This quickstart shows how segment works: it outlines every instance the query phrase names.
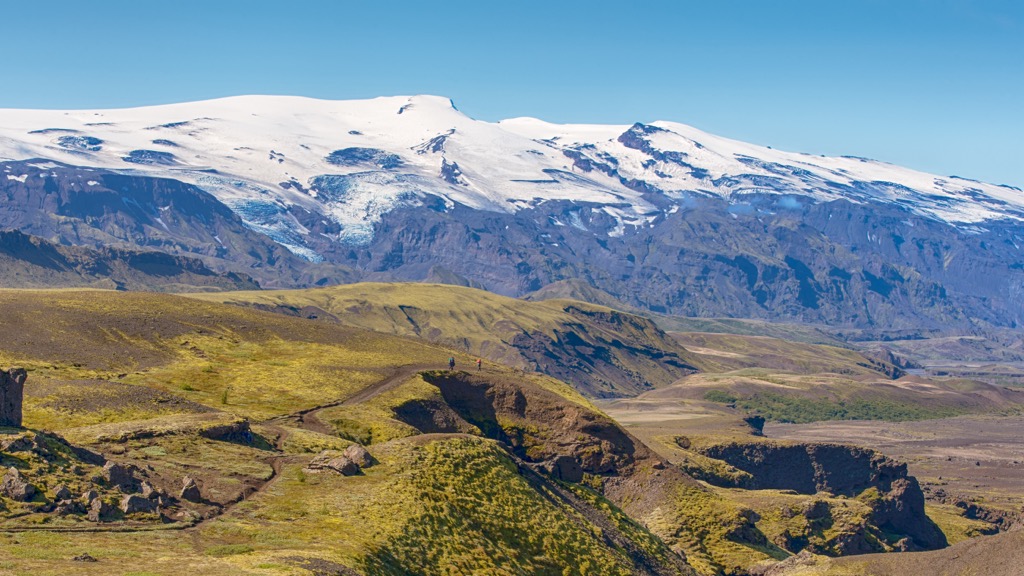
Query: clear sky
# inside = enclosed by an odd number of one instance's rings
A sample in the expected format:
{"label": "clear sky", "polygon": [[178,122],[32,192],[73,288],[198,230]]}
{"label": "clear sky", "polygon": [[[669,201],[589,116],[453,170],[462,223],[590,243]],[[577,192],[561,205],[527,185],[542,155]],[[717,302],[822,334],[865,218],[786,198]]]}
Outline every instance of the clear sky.
{"label": "clear sky", "polygon": [[544,1],[246,0],[82,1],[0,0],[0,108],[79,108],[136,106],[242,94],[288,94],[337,99],[424,93],[450,96],[463,112],[485,121],[527,115],[555,122],[628,123],[671,119],[728,137],[801,152],[866,156],[933,172],[1024,186],[1024,0],[864,0]]}

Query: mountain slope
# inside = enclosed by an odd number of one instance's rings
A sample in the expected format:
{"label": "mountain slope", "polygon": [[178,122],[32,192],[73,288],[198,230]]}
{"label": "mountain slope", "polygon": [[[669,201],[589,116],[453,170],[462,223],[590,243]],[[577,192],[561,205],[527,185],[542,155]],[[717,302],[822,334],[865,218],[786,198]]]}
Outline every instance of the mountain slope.
{"label": "mountain slope", "polygon": [[[130,243],[201,255],[212,265],[244,271],[267,285],[298,286],[356,280],[442,280],[518,297],[567,280],[579,280],[630,306],[674,315],[760,318],[858,328],[979,330],[990,326],[1015,327],[1024,322],[1023,192],[1016,188],[926,174],[860,158],[830,158],[783,152],[721,138],[670,121],[628,126],[554,125],[527,118],[487,123],[464,116],[447,99],[423,96],[337,102],[287,97],[249,96],[148,108],[71,112],[0,110],[0,159],[0,188],[14,208],[0,212],[0,224],[71,243]],[[62,203],[61,221],[16,210],[42,194],[70,198],[89,190],[92,182],[147,207],[138,213],[110,205],[99,214],[77,204]],[[161,196],[136,198],[137,190],[157,187],[187,196],[204,191],[220,215],[210,231],[183,224],[180,213],[197,211]]]}
{"label": "mountain slope", "polygon": [[197,259],[173,256],[157,251],[140,251],[106,248],[95,250],[82,247],[62,246],[15,231],[0,231],[0,267],[4,272],[0,279],[0,288],[56,288],[87,287],[113,289],[162,291],[190,291],[255,289],[259,287],[251,278],[235,273],[215,273]]}
{"label": "mountain slope", "polygon": [[292,315],[330,319],[352,326],[392,334],[416,337],[503,364],[543,372],[572,384],[591,397],[629,396],[671,383],[696,370],[693,356],[646,318],[569,300],[550,300],[536,303],[513,299],[470,288],[443,285],[362,283],[328,288],[291,291],[235,292],[192,296],[206,300],[245,305]]}

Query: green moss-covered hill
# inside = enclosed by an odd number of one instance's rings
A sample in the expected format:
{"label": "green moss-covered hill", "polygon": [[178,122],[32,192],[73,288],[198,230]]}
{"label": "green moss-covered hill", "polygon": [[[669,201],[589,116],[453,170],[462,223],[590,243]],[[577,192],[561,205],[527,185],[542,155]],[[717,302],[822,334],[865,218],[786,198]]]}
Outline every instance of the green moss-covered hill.
{"label": "green moss-covered hill", "polygon": [[245,305],[294,315],[324,319],[379,332],[414,337],[510,366],[540,371],[570,383],[591,397],[628,396],[670,383],[696,370],[694,357],[648,319],[596,305],[568,300],[533,302],[500,296],[486,291],[440,284],[363,283],[310,290],[235,292],[194,296],[205,300]]}

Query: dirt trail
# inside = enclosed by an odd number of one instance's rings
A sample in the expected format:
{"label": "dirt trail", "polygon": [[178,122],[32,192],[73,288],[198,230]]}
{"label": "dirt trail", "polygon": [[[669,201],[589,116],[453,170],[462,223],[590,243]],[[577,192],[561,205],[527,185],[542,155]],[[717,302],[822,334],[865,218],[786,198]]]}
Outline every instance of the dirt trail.
{"label": "dirt trail", "polygon": [[237,503],[265,491],[280,477],[283,465],[302,457],[289,456],[284,453],[284,445],[291,432],[283,424],[295,424],[299,428],[333,436],[336,432],[317,417],[320,411],[330,408],[345,405],[356,405],[367,401],[386,391],[393,389],[406,381],[418,372],[433,367],[433,365],[410,365],[397,368],[382,380],[363,389],[348,398],[316,406],[273,418],[257,423],[274,431],[277,435],[274,441],[275,454],[263,460],[273,469],[269,478],[236,502],[227,503],[221,507],[218,513],[185,528],[197,528],[203,524],[226,513]]}
{"label": "dirt trail", "polygon": [[366,402],[380,394],[395,388],[403,383],[420,371],[437,367],[433,365],[408,365],[396,368],[382,380],[367,387],[344,399],[305,409],[273,418],[264,422],[264,424],[279,423],[286,423],[293,424],[302,429],[329,435],[334,435],[335,431],[319,419],[318,415],[321,411],[339,406],[350,406]]}

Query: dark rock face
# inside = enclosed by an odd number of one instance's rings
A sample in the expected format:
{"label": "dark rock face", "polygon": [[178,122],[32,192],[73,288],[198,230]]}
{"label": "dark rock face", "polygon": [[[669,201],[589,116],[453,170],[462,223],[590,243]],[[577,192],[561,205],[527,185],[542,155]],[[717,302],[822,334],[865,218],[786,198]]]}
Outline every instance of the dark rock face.
{"label": "dark rock face", "polygon": [[347,166],[372,165],[385,169],[397,168],[403,164],[402,160],[398,155],[374,148],[352,147],[334,151],[325,158],[328,163],[340,166]]}
{"label": "dark rock face", "polygon": [[577,483],[582,481],[584,472],[579,463],[575,458],[566,455],[562,455],[555,458],[545,466],[545,471],[554,478],[567,482]]}
{"label": "dark rock face", "polygon": [[[308,261],[294,254],[263,233],[253,229],[236,213],[203,190],[176,180],[115,173],[52,163],[45,169],[32,161],[0,163],[2,167],[26,176],[25,181],[0,179],[0,229],[15,229],[27,234],[53,240],[63,245],[153,251],[199,259],[212,270],[242,272],[257,278],[266,272],[271,285],[293,285],[308,273]],[[141,255],[136,263],[145,270],[158,274],[170,268],[158,256]],[[316,223],[323,219],[310,217],[309,226],[318,233],[333,231]],[[47,266],[64,266],[59,257],[44,256],[41,263]],[[346,277],[343,268],[327,266],[326,270],[340,280]],[[311,285],[318,278],[307,279]]]}
{"label": "dark rock face", "polygon": [[0,427],[11,427],[20,428],[22,424],[22,410],[24,391],[24,385],[27,379],[27,372],[22,368],[12,368],[7,371],[0,370]]}
{"label": "dark rock face", "polygon": [[[562,311],[587,322],[567,324],[564,330],[556,330],[551,334],[525,331],[513,337],[509,343],[534,364],[533,368],[574,385],[578,389],[595,397],[610,397],[635,394],[651,389],[657,385],[668,383],[698,371],[673,351],[667,337],[654,322],[638,316],[611,311],[602,311],[567,304]],[[606,327],[616,334],[635,334],[643,336],[633,339],[607,336],[600,331]],[[642,369],[627,365],[623,360],[624,356],[646,364]],[[664,380],[656,381],[655,373]]]}
{"label": "dark rock face", "polygon": [[[703,317],[742,317],[830,324],[837,327],[882,328],[971,328],[979,321],[1008,328],[1024,324],[1024,255],[1014,247],[1020,229],[1013,222],[989,222],[983,231],[964,231],[943,222],[919,218],[897,205],[860,206],[843,200],[788,209],[774,204],[778,198],[750,197],[747,212],[716,198],[695,198],[678,211],[657,215],[649,227],[627,229],[619,236],[612,236],[615,224],[597,205],[552,201],[512,214],[485,212],[457,205],[448,212],[405,207],[385,215],[369,245],[352,249],[347,265],[404,280],[422,280],[431,266],[439,266],[495,292],[519,297],[562,280],[576,279],[601,289],[625,304],[659,313]],[[401,252],[401,261],[384,257]]]}
{"label": "dark rock face", "polygon": [[[733,443],[700,448],[704,455],[723,461],[749,474],[742,477],[742,487],[750,489],[789,489],[805,494],[828,493],[853,497],[861,495],[870,489],[877,490],[878,498],[871,502],[873,523],[884,531],[905,535],[911,540],[905,544],[911,549],[927,550],[945,547],[947,543],[944,534],[925,514],[924,495],[916,479],[907,474],[906,464],[897,463],[872,450],[836,444],[805,444],[787,445],[759,442],[747,444]],[[862,553],[872,550],[860,550],[861,542],[850,541],[847,546],[849,553]],[[805,514],[819,514],[822,510],[809,510]]]}
{"label": "dark rock face", "polygon": [[149,150],[132,150],[128,155],[122,158],[122,160],[129,163],[151,165],[172,165],[177,163],[177,160],[173,153]]}

